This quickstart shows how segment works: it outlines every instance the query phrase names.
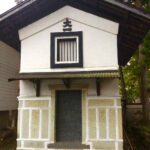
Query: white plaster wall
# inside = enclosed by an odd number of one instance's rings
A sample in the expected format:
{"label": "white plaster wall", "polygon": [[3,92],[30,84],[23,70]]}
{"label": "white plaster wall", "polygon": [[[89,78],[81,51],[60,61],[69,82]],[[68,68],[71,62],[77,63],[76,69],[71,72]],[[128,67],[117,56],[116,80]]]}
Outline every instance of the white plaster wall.
{"label": "white plaster wall", "polygon": [[17,109],[17,104],[18,86],[18,81],[8,83],[8,78],[13,76],[18,72],[19,72],[20,54],[16,50],[4,43],[5,42],[0,41],[0,110],[12,110]]}
{"label": "white plaster wall", "polygon": [[[44,18],[20,30],[19,33],[21,41],[21,72],[59,72],[72,71],[107,70],[114,70],[118,69],[117,50],[117,42],[118,24],[108,20],[92,15],[68,6],[63,8]],[[83,68],[79,68],[51,69],[50,66],[50,32],[62,32],[63,26],[63,22],[66,17],[70,17],[71,22],[72,20],[73,31],[83,31]]]}
{"label": "white plaster wall", "polygon": [[[118,97],[119,95],[118,83],[118,79],[109,78],[111,79],[105,78],[107,79],[101,79],[100,86],[100,96],[105,97]],[[35,97],[36,93],[35,90],[35,84],[30,81],[21,81],[20,84],[20,97]],[[92,96],[96,96],[96,80],[94,79],[75,79],[71,81],[71,84],[84,84],[88,85],[88,91],[87,95]],[[59,80],[45,80],[41,81],[41,88],[40,92],[42,97],[51,96],[50,90],[49,90],[48,86],[50,85],[54,85],[63,84],[62,80],[60,79],[61,80],[57,79]]]}

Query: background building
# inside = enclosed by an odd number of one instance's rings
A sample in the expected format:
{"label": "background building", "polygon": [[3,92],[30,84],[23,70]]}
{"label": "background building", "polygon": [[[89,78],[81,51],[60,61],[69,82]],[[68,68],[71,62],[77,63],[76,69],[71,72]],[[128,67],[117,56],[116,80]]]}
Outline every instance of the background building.
{"label": "background building", "polygon": [[0,129],[6,128],[10,125],[12,120],[16,118],[10,118],[13,117],[13,112],[15,116],[15,114],[17,110],[18,105],[17,102],[17,97],[19,93],[18,88],[18,82],[8,83],[8,78],[11,76],[16,74],[19,70],[20,57],[20,53],[5,43],[1,41],[0,42],[0,123]]}

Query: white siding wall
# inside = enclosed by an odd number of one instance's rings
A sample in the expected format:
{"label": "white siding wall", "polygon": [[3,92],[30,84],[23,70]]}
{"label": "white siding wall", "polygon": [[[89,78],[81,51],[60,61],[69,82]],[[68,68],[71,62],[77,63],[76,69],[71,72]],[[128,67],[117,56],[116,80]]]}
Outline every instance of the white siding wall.
{"label": "white siding wall", "polygon": [[[74,71],[81,71],[88,70],[86,71],[99,70],[117,70],[118,68],[117,45],[118,23],[113,22],[87,13],[77,9],[67,6],[55,12],[24,28],[19,31],[21,42],[21,72],[39,72]],[[83,31],[83,68],[79,69],[77,68],[71,69],[73,68],[65,69],[51,69],[50,66],[50,36],[51,32],[62,32],[63,26],[63,22],[67,16],[72,22],[72,31]]]}
{"label": "white siding wall", "polygon": [[13,76],[17,72],[19,71],[19,58],[20,60],[19,52],[18,52],[14,49],[7,45],[1,41],[0,42],[0,110],[12,110],[17,109],[17,103],[18,87],[18,83],[17,81],[9,83],[8,80],[8,78]]}

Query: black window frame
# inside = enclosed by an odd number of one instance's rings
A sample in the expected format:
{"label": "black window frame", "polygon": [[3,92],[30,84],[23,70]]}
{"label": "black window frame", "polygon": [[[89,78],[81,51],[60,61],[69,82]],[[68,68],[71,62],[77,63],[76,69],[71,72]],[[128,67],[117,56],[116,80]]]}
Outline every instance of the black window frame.
{"label": "black window frame", "polygon": [[[68,67],[73,68],[71,67],[76,68],[74,67],[78,68],[82,68],[83,66],[83,35],[82,31],[78,31],[80,32],[59,32],[51,33],[51,48],[50,50],[51,56],[50,58],[51,68],[70,68]],[[74,36],[78,37],[79,41],[78,47],[79,53],[79,62],[77,63],[67,63],[69,64],[65,63],[57,64],[55,62],[55,38],[60,37],[69,37],[67,38],[71,37]]]}

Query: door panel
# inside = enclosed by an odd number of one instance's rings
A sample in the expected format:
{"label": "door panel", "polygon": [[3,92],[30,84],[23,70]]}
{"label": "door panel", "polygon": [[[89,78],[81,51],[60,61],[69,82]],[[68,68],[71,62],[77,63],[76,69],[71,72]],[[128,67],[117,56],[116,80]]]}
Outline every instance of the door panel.
{"label": "door panel", "polygon": [[56,141],[59,142],[81,142],[82,132],[82,130],[81,125],[82,127],[81,118],[81,91],[69,91],[65,90],[67,91],[56,91]]}

